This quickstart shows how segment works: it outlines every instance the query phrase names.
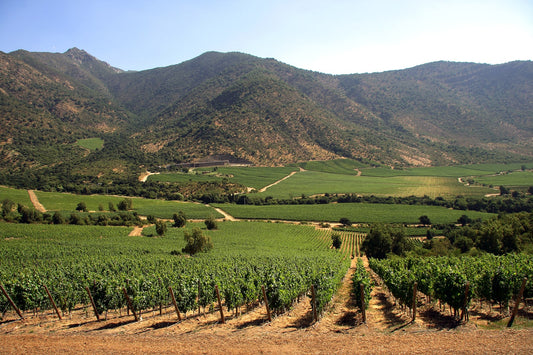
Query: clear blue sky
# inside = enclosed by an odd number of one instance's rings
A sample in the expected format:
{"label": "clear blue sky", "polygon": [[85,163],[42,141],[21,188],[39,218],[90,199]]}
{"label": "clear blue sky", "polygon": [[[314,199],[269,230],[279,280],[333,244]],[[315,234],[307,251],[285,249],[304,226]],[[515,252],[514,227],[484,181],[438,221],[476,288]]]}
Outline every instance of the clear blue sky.
{"label": "clear blue sky", "polygon": [[262,57],[271,57],[300,68],[335,74],[373,72],[404,68],[439,60],[464,61],[496,64],[516,60],[533,60],[533,0],[329,0],[325,1],[305,0],[182,0],[170,1],[158,0],[136,1],[72,0],[68,1],[0,0],[0,51],[9,52],[19,49],[32,51],[63,52],[72,47],[78,47],[116,67],[127,70],[140,70],[180,63],[208,51],[238,51]]}

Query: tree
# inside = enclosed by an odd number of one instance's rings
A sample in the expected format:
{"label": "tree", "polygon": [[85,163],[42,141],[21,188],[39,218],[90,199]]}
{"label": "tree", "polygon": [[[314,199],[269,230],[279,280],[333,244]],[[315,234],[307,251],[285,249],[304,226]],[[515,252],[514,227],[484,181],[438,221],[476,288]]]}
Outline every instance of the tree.
{"label": "tree", "polygon": [[428,229],[426,232],[426,239],[429,240],[433,239],[434,235],[435,237],[435,233],[432,229]]}
{"label": "tree", "polygon": [[368,235],[363,242],[362,246],[365,253],[368,257],[383,259],[387,257],[387,254],[391,252],[392,242],[391,233],[390,228],[382,225],[373,225],[370,230]]}
{"label": "tree", "polygon": [[336,234],[332,234],[331,239],[332,237],[332,244],[333,248],[338,249],[340,249],[342,242],[341,238],[339,234],[335,233]]}
{"label": "tree", "polygon": [[472,222],[472,219],[466,215],[462,214],[457,221],[457,223],[461,224],[463,227]]}
{"label": "tree", "polygon": [[155,223],[156,232],[159,236],[163,236],[166,232],[167,230],[167,226],[165,222],[160,220],[157,220]]}
{"label": "tree", "polygon": [[510,194],[510,190],[504,186],[500,186],[499,189],[500,191],[500,195],[506,195]]}
{"label": "tree", "polygon": [[76,209],[77,211],[86,212],[88,211],[87,207],[85,203],[86,202],[79,202],[76,207]]}
{"label": "tree", "polygon": [[460,236],[455,239],[454,246],[460,249],[461,253],[465,253],[469,251],[473,246],[474,244],[471,238],[470,238],[466,236]]}
{"label": "tree", "polygon": [[419,217],[419,220],[420,224],[425,225],[423,226],[427,225],[431,225],[431,222],[428,216],[427,215],[423,215]]}
{"label": "tree", "polygon": [[127,211],[132,209],[132,200],[128,198],[127,198],[123,200],[119,202],[119,203],[117,206],[119,211]]}
{"label": "tree", "polygon": [[56,211],[52,217],[52,223],[55,224],[63,224],[66,222],[64,216],[58,211]]}
{"label": "tree", "polygon": [[113,202],[109,202],[108,205],[109,211],[114,212],[116,211],[115,204],[114,206]]}
{"label": "tree", "polygon": [[528,193],[532,195],[533,195],[533,186],[530,186],[528,189]]}
{"label": "tree", "polygon": [[405,233],[405,231],[402,227],[401,229],[396,230],[391,233],[392,243],[391,251],[395,254],[402,256],[409,250],[410,250],[410,245],[407,240]]}
{"label": "tree", "polygon": [[204,221],[205,224],[208,230],[213,230],[218,228],[217,223],[213,216],[212,215]]}
{"label": "tree", "polygon": [[208,235],[204,235],[202,231],[197,226],[190,231],[184,230],[184,239],[187,244],[182,250],[182,251],[187,253],[193,255],[199,252],[206,252],[213,248],[213,245],[211,239]]}
{"label": "tree", "polygon": [[184,212],[180,210],[178,213],[179,214],[173,214],[174,225],[172,226],[179,228],[183,227],[186,225],[187,221],[186,216]]}
{"label": "tree", "polygon": [[340,223],[345,226],[351,226],[352,224],[352,223],[348,218],[344,217],[342,217],[341,219],[340,217],[339,223]]}
{"label": "tree", "polygon": [[14,201],[8,199],[4,199],[2,202],[2,216],[6,216],[10,213],[15,210],[16,206],[15,202],[12,202]]}
{"label": "tree", "polygon": [[156,224],[157,221],[155,216],[151,215],[148,215],[147,218],[148,223],[152,224]]}

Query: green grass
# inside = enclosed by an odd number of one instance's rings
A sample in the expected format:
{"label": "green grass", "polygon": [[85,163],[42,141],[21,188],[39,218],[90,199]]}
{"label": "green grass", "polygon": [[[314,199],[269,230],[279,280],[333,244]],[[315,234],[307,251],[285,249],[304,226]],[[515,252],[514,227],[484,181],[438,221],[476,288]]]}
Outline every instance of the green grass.
{"label": "green grass", "polygon": [[[186,214],[187,218],[198,219],[203,219],[212,215],[216,218],[223,217],[212,208],[201,204],[189,202],[181,202],[140,198],[132,197],[133,206],[133,210],[142,216],[153,215],[158,218],[171,218],[173,214],[181,210]],[[65,193],[60,193],[36,191],[36,194],[40,202],[47,210],[56,211],[74,211],[78,203],[85,202],[89,211],[98,211],[101,204],[106,212],[110,201],[116,206],[120,202],[126,197],[98,195],[77,195]]]}
{"label": "green grass", "polygon": [[307,196],[328,193],[352,193],[364,195],[391,196],[422,196],[426,195],[434,198],[439,196],[448,197],[454,197],[458,195],[469,196],[482,196],[486,194],[495,193],[495,190],[484,187],[468,187],[458,182],[457,178],[433,176],[404,176],[376,177],[336,174],[313,171],[298,172],[298,173],[265,191],[263,195],[278,198],[286,198],[297,197],[303,194]]}
{"label": "green grass", "polygon": [[337,204],[315,205],[270,205],[262,206],[227,204],[214,204],[236,218],[249,219],[262,219],[308,221],[338,222],[344,216],[354,223],[403,223],[414,224],[419,222],[419,217],[426,214],[433,224],[440,224],[455,223],[461,215],[465,214],[473,219],[480,218],[484,220],[496,216],[494,214],[472,211],[451,210],[443,207],[433,206],[378,204],[354,203],[341,203]]}
{"label": "green grass", "polygon": [[100,149],[102,149],[104,144],[104,140],[100,138],[88,138],[86,139],[80,139],[76,141],[76,144],[83,148],[84,148],[88,149],[92,151]]}
{"label": "green grass", "polygon": [[0,186],[0,202],[6,199],[8,199],[14,202],[30,207],[32,206],[32,204],[28,194],[27,190],[16,189]]}

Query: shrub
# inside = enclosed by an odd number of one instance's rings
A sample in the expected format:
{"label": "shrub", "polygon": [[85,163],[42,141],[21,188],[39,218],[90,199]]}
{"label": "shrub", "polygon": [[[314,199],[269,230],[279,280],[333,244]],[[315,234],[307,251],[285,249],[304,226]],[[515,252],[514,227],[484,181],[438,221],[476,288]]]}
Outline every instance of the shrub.
{"label": "shrub", "polygon": [[88,211],[87,207],[85,203],[86,202],[81,202],[77,204],[76,209],[77,211],[86,212]]}
{"label": "shrub", "polygon": [[183,211],[179,211],[178,214],[174,214],[173,216],[174,224],[173,226],[179,228],[183,227],[186,225],[187,221],[186,217]]}
{"label": "shrub", "polygon": [[166,232],[167,230],[167,226],[165,222],[163,221],[157,220],[155,223],[156,232],[159,236],[163,236]]}
{"label": "shrub", "polygon": [[184,239],[187,244],[182,250],[184,252],[193,255],[199,252],[206,252],[213,248],[213,245],[211,239],[208,235],[204,235],[202,231],[196,227],[191,231],[184,231]]}
{"label": "shrub", "polygon": [[203,222],[205,223],[205,224],[208,230],[211,230],[218,229],[217,223],[213,216],[211,216]]}

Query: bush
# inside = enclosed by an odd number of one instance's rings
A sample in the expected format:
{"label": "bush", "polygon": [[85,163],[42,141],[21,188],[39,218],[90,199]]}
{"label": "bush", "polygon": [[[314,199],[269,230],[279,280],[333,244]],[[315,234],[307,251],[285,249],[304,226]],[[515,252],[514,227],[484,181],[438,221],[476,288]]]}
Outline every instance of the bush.
{"label": "bush", "polygon": [[167,226],[165,222],[163,221],[157,220],[155,223],[156,232],[159,236],[163,236],[166,232],[167,230]]}
{"label": "bush", "polygon": [[205,224],[208,230],[211,230],[218,229],[217,223],[213,216],[211,216],[203,222],[205,223]]}
{"label": "bush", "polygon": [[466,236],[460,236],[454,241],[454,246],[460,249],[462,254],[467,252],[473,247],[474,243],[471,238],[470,238]]}
{"label": "bush", "polygon": [[206,252],[213,248],[213,245],[211,239],[208,235],[204,235],[202,231],[196,227],[191,231],[184,231],[184,239],[187,244],[182,250],[184,252],[193,255],[199,252]]}
{"label": "bush", "polygon": [[178,214],[174,214],[173,216],[174,224],[173,226],[179,228],[183,227],[186,225],[187,221],[186,216],[183,211],[179,211]]}
{"label": "bush", "polygon": [[88,211],[87,207],[85,203],[86,202],[80,202],[79,204],[78,202],[76,209],[77,211],[86,212]]}

